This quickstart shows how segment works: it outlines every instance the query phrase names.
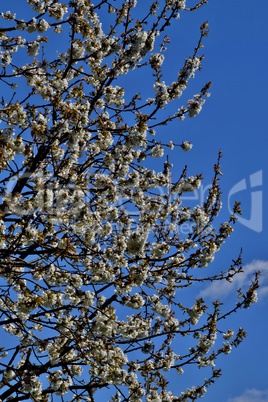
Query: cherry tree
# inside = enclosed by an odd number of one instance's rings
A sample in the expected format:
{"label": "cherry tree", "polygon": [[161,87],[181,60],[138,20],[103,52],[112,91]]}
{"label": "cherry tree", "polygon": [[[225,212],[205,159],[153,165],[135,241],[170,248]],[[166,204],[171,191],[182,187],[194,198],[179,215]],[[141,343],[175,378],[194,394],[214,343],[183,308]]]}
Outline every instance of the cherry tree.
{"label": "cherry tree", "polygon": [[[187,92],[188,83],[201,68],[203,40],[208,35],[208,23],[203,23],[190,57],[183,60],[173,81],[164,72],[166,49],[171,46],[168,34],[170,25],[179,23],[180,14],[196,12],[206,1],[171,0],[142,1],[98,0],[93,4],[90,0],[23,0],[4,5],[16,9],[0,13],[1,21],[0,181],[1,185],[0,226],[0,322],[1,326],[0,355],[0,401],[8,401],[147,401],[193,401],[199,399],[219,376],[218,356],[227,354],[245,338],[243,328],[229,329],[227,317],[243,308],[247,308],[257,300],[258,274],[254,277],[248,290],[238,290],[238,298],[229,309],[218,300],[208,303],[196,296],[199,288],[214,281],[230,281],[242,271],[240,254],[227,269],[214,270],[213,275],[206,269],[231,233],[240,207],[235,202],[233,214],[227,222],[216,223],[221,206],[221,193],[219,185],[221,152],[215,165],[210,190],[204,202],[192,208],[182,202],[182,194],[199,189],[203,179],[201,175],[189,176],[186,168],[180,165],[181,173],[176,177],[168,155],[191,150],[192,144],[178,137],[177,143],[168,138],[168,125],[198,116],[209,93],[210,83],[206,83],[196,95]],[[182,377],[196,369],[192,386],[185,385]],[[184,223],[190,223],[187,235],[180,230]],[[143,96],[145,80],[151,97]],[[147,79],[133,81],[134,74]]]}

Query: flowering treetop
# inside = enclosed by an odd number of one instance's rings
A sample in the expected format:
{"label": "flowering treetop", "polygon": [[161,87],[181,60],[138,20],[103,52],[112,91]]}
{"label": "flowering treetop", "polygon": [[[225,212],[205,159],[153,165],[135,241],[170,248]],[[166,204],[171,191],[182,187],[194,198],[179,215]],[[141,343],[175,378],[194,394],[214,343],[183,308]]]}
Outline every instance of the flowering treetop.
{"label": "flowering treetop", "polygon": [[[151,159],[163,157],[169,152],[189,151],[193,145],[188,141],[173,142],[158,136],[158,128],[173,121],[196,117],[209,94],[210,83],[206,84],[183,105],[168,114],[168,105],[178,101],[184,93],[190,80],[201,67],[203,56],[199,54],[208,31],[208,23],[201,24],[199,38],[191,56],[184,61],[174,82],[164,82],[162,69],[169,40],[166,33],[170,25],[177,22],[181,12],[192,12],[206,4],[203,0],[188,8],[185,0],[160,0],[146,4],[135,0],[121,1],[100,0],[94,4],[89,1],[28,0],[21,2],[17,10],[2,12],[0,30],[1,41],[0,162],[1,203],[0,208],[0,301],[1,327],[5,332],[6,341],[0,345],[1,400],[66,401],[97,401],[105,388],[108,401],[193,401],[203,396],[207,387],[221,374],[215,363],[219,355],[228,353],[243,340],[245,333],[240,327],[237,332],[223,325],[230,314],[256,301],[257,276],[248,290],[238,292],[239,300],[233,308],[224,311],[218,299],[209,306],[200,297],[189,303],[185,293],[190,286],[213,281],[229,281],[242,270],[240,255],[229,268],[208,276],[205,269],[232,231],[236,213],[240,212],[239,203],[235,204],[233,215],[217,229],[211,225],[221,209],[219,181],[221,152],[214,168],[214,176],[208,196],[204,203],[193,208],[182,205],[182,194],[200,188],[202,175],[188,176],[185,168],[178,179],[173,179],[172,166],[167,157],[157,171],[151,168]],[[205,378],[191,388],[173,389],[168,382],[168,372],[180,374],[195,367],[203,368]],[[123,77],[135,70],[138,74],[150,73],[154,96],[144,99],[138,82],[130,97]],[[180,228],[186,222],[191,223],[188,235],[181,233]]]}

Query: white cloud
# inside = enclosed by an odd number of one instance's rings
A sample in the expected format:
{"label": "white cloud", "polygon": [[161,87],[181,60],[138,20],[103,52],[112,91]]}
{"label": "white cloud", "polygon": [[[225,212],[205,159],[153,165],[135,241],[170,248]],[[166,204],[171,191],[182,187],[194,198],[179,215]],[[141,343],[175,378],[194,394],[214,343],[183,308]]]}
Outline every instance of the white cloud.
{"label": "white cloud", "polygon": [[264,390],[252,389],[247,389],[242,395],[232,398],[228,399],[228,401],[226,402],[268,402],[268,389]]}
{"label": "white cloud", "polygon": [[251,282],[253,274],[257,271],[261,271],[260,283],[261,285],[258,294],[259,298],[263,297],[268,295],[268,261],[262,260],[253,260],[252,262],[244,266],[243,267],[244,272],[236,275],[233,277],[233,281],[230,283],[224,280],[220,281],[216,281],[200,292],[200,297],[209,297],[213,298],[218,297],[225,297],[234,292],[238,289],[241,288],[247,287]]}

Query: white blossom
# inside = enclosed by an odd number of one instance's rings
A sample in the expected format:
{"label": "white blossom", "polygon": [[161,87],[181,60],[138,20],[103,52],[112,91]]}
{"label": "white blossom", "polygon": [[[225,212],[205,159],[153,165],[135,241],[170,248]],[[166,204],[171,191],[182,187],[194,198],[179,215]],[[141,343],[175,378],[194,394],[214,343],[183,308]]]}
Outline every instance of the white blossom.
{"label": "white blossom", "polygon": [[188,141],[184,141],[181,145],[181,147],[183,150],[187,152],[188,151],[192,149],[193,145],[192,143]]}
{"label": "white blossom", "polygon": [[164,154],[164,150],[161,144],[158,144],[156,145],[152,148],[151,155],[153,157],[161,158]]}

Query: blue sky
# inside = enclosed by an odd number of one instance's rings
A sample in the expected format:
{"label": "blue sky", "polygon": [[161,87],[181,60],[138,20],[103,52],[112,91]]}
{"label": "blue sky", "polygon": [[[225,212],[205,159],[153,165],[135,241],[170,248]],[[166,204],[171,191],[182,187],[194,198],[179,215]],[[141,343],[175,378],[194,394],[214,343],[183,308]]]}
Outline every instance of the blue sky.
{"label": "blue sky", "polygon": [[[211,97],[207,101],[202,111],[196,118],[172,125],[170,134],[178,142],[189,140],[194,144],[193,149],[189,153],[177,152],[169,155],[176,168],[181,169],[186,163],[189,168],[189,174],[204,173],[204,187],[209,184],[213,173],[213,165],[216,161],[219,148],[223,150],[222,175],[223,207],[219,221],[229,220],[228,201],[241,200],[244,220],[237,223],[234,233],[217,256],[213,265],[216,269],[221,270],[229,266],[233,258],[237,256],[243,246],[243,259],[245,266],[245,274],[234,284],[238,287],[246,285],[250,280],[250,274],[259,268],[263,273],[259,302],[249,310],[240,312],[232,318],[230,324],[243,326],[248,334],[247,340],[227,357],[220,360],[224,375],[209,390],[203,401],[209,402],[268,402],[268,387],[267,383],[268,361],[267,340],[268,322],[267,318],[268,284],[267,217],[265,206],[267,202],[266,183],[267,169],[267,135],[268,119],[266,94],[268,90],[268,80],[266,74],[268,36],[267,29],[268,0],[258,0],[258,2],[233,0],[215,1],[210,0],[206,6],[194,13],[182,13],[181,20],[170,29],[171,44],[166,56],[166,82],[173,81],[184,59],[191,54],[199,37],[199,26],[205,21],[209,20],[210,34],[205,40],[203,69],[189,86],[188,97],[195,93],[208,81],[212,81]],[[212,287],[203,290],[203,297],[220,297],[227,301],[230,295],[236,293],[233,285],[228,287]],[[2,8],[14,11],[17,7],[15,0],[10,1],[0,1]],[[200,203],[202,195],[198,192],[197,199],[186,202]],[[193,4],[194,0],[189,0],[188,4]]]}
{"label": "blue sky", "polygon": [[[223,377],[212,386],[203,400],[210,402],[268,402],[267,374],[268,370],[267,332],[268,328],[267,311],[268,294],[266,288],[268,281],[267,220],[265,207],[267,203],[266,179],[267,173],[267,137],[268,115],[266,108],[266,96],[268,85],[266,72],[268,36],[267,29],[268,1],[264,0],[253,2],[249,0],[240,1],[227,0],[223,2],[211,1],[199,11],[188,15],[182,14],[180,23],[177,28],[173,28],[171,37],[179,37],[179,33],[187,29],[190,35],[184,34],[182,48],[187,48],[197,33],[198,26],[204,21],[209,20],[210,34],[205,41],[203,70],[195,78],[197,86],[209,80],[213,83],[211,94],[202,111],[196,118],[184,121],[181,129],[184,136],[193,142],[194,148],[183,157],[192,172],[201,171],[207,184],[212,174],[211,168],[216,159],[218,148],[223,150],[222,169],[224,175],[222,179],[223,207],[220,219],[225,220],[228,215],[228,197],[233,189],[241,189],[229,198],[242,201],[243,218],[248,220],[236,224],[235,231],[215,260],[215,269],[220,269],[229,264],[243,246],[243,259],[246,273],[236,285],[241,286],[250,280],[250,273],[257,269],[262,271],[262,283],[258,303],[249,310],[241,312],[232,318],[232,322],[244,327],[248,335],[246,341],[228,357],[222,360]],[[235,290],[231,287],[222,289],[211,287],[202,295],[220,296],[226,300]]]}

